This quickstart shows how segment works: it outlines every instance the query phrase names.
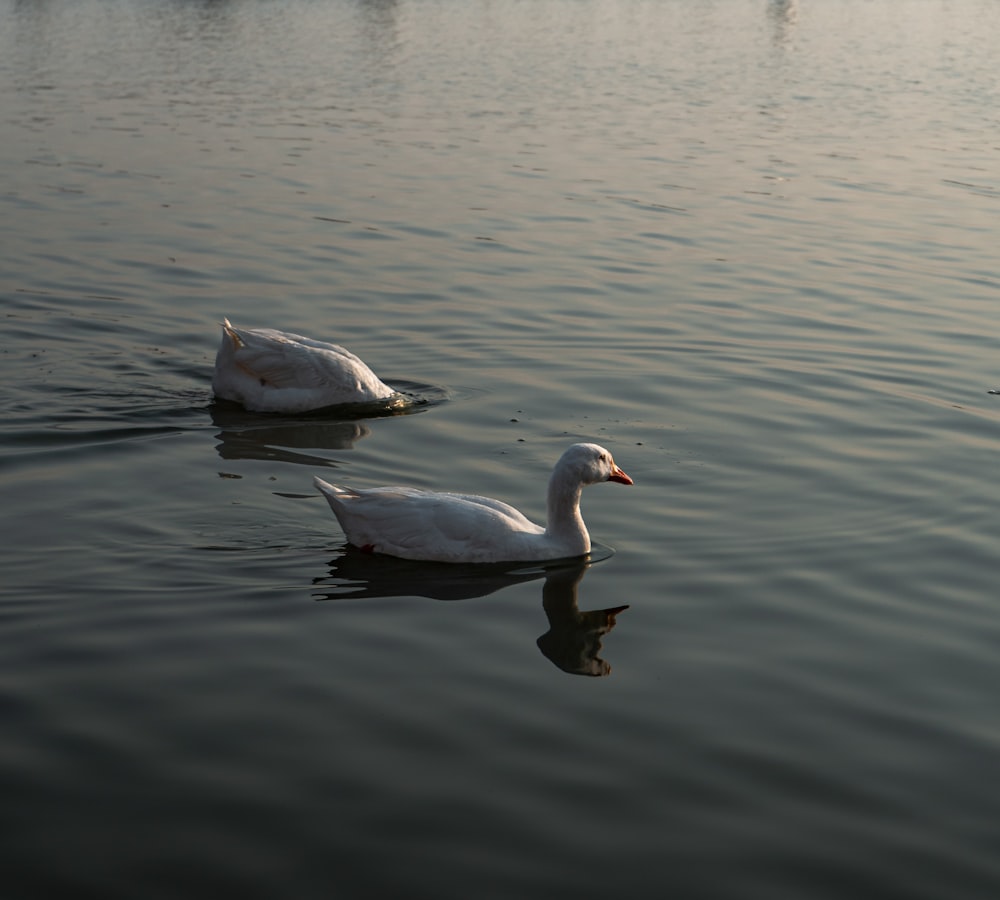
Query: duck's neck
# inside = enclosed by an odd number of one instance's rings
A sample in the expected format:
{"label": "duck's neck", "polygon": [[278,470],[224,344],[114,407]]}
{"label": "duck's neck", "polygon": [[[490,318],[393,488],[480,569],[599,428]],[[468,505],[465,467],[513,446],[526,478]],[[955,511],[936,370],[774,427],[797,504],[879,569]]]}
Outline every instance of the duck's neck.
{"label": "duck's neck", "polygon": [[591,548],[589,535],[580,511],[582,484],[576,480],[568,480],[558,472],[554,472],[550,480],[547,499],[547,535],[567,546],[567,556],[581,555],[589,552]]}

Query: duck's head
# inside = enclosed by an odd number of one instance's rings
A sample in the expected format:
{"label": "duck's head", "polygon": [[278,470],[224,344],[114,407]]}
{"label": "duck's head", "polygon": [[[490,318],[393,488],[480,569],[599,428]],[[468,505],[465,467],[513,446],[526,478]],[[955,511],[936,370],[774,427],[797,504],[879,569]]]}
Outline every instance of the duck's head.
{"label": "duck's head", "polygon": [[594,443],[578,443],[569,447],[564,453],[557,464],[556,469],[574,473],[581,483],[587,485],[607,481],[613,481],[627,485],[633,485],[633,479],[616,465],[610,451]]}

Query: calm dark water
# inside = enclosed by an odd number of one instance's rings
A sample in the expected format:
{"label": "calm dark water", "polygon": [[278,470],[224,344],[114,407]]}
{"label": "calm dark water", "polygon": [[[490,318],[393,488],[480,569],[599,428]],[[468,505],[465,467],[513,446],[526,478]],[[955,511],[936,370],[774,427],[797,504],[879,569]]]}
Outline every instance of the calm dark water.
{"label": "calm dark water", "polygon": [[[998,6],[984,0],[673,0],[143,2],[0,2],[0,303],[0,489],[6,522],[0,594],[0,856],[6,897],[383,897],[988,898],[1000,894],[998,481],[1000,359]],[[567,444],[580,438],[606,444],[636,485],[589,488],[583,509],[601,557],[590,566],[507,570],[403,566],[351,552],[311,481],[315,473],[361,486],[397,482],[492,494],[540,517],[548,469]],[[211,402],[209,384],[221,317],[337,340],[428,402],[412,414],[359,421],[251,416]]]}

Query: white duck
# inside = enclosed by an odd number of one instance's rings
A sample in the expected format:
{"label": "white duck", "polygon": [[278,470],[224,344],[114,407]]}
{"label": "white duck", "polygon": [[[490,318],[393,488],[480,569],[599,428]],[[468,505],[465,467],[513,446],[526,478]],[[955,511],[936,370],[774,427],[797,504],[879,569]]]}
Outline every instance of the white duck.
{"label": "white duck", "polygon": [[361,491],[330,484],[317,477],[313,481],[324,495],[351,543],[365,551],[382,553],[408,559],[460,563],[539,561],[587,555],[592,546],[579,506],[583,486],[610,480],[631,486],[633,480],[615,464],[610,451],[592,443],[579,443],[568,447],[554,467],[548,486],[546,528],[535,524],[517,510],[503,502],[479,496],[436,492],[404,487],[378,487]]}
{"label": "white duck", "polygon": [[235,401],[249,410],[259,412],[300,413],[335,405],[357,403],[403,403],[403,397],[382,382],[362,360],[341,346],[271,329],[237,329],[225,318],[221,345],[217,354],[212,387],[216,398]]}

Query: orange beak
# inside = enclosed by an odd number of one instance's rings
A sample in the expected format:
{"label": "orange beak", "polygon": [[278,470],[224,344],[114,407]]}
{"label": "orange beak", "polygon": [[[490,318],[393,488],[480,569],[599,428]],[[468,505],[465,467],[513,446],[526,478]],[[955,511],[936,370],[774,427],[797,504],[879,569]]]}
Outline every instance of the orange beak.
{"label": "orange beak", "polygon": [[633,479],[616,465],[612,463],[612,471],[609,477],[609,481],[613,481],[627,485],[634,485]]}

